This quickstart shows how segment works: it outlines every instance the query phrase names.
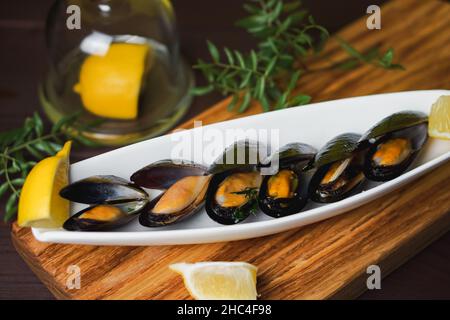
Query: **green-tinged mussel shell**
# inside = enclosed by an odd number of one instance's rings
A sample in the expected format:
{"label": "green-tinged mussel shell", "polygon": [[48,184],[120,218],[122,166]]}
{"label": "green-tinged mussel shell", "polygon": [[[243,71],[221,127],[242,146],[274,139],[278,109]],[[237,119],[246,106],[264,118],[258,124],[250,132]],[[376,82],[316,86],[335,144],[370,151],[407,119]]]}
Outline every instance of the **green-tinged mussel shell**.
{"label": "green-tinged mussel shell", "polygon": [[291,143],[282,147],[277,151],[262,161],[262,166],[269,166],[273,161],[275,157],[278,157],[278,161],[281,167],[295,163],[303,162],[305,161],[309,161],[315,157],[317,150],[313,147],[307,144],[301,143]]}
{"label": "green-tinged mussel shell", "polygon": [[233,144],[226,148],[222,155],[218,157],[208,169],[208,174],[217,174],[229,171],[239,170],[240,171],[251,171],[257,166],[258,166],[261,160],[261,155],[263,151],[269,152],[269,150],[264,148],[267,147],[259,142],[247,140],[241,140]]}
{"label": "green-tinged mussel shell", "polygon": [[395,113],[383,119],[376,124],[363,135],[360,140],[361,143],[369,140],[377,138],[392,132],[404,129],[410,127],[415,126],[419,124],[428,122],[428,117],[425,113],[416,111],[400,111],[402,112]]}
{"label": "green-tinged mussel shell", "polygon": [[358,146],[358,142],[362,136],[354,133],[346,133],[337,136],[331,140],[321,149],[319,151],[311,162],[308,166],[308,168],[318,168],[331,163],[337,161],[345,159],[349,157],[354,153]]}

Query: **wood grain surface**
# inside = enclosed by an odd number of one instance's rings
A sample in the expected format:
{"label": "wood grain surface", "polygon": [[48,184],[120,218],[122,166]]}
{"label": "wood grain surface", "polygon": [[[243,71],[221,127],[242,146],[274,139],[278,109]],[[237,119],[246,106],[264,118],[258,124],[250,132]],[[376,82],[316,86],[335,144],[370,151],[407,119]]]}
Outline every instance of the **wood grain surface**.
{"label": "wood grain surface", "polygon": [[[166,268],[171,263],[185,261],[225,260],[229,261],[244,260],[259,266],[258,289],[262,299],[299,299],[350,298],[358,296],[365,288],[365,269],[372,264],[380,265],[384,276],[444,232],[450,228],[450,164],[447,164],[395,193],[343,215],[299,229],[272,236],[243,241],[202,245],[151,247],[105,247],[47,244],[36,242],[29,229],[13,227],[12,239],[18,251],[36,274],[58,298],[87,299],[183,299],[189,297],[180,278]],[[394,46],[398,57],[408,70],[391,72],[364,66],[350,72],[329,72],[305,76],[298,84],[299,90],[309,93],[318,101],[376,93],[423,89],[450,88],[450,5],[439,1],[399,0],[390,2],[382,8],[383,29],[375,31],[366,30],[364,18],[359,20],[344,29],[340,35],[361,50],[376,45],[383,47]],[[225,111],[225,100],[195,118],[205,124],[243,116]],[[67,267],[76,263],[82,271],[82,286],[80,290],[66,289]],[[318,67],[345,56],[331,41],[322,56],[312,63]],[[245,115],[258,113],[261,109],[255,104]],[[181,126],[187,128],[193,124],[189,121]],[[432,16],[432,20],[424,18]]]}

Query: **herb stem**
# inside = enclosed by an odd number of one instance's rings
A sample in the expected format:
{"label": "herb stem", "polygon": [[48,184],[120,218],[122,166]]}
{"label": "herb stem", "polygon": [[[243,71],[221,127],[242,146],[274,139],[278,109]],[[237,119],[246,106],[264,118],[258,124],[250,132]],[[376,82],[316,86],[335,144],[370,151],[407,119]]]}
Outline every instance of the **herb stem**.
{"label": "herb stem", "polygon": [[19,151],[27,147],[28,146],[35,144],[37,142],[45,140],[53,139],[63,134],[64,133],[59,132],[57,133],[53,133],[45,135],[41,137],[36,138],[25,142],[13,148],[12,147],[8,154],[11,154]]}
{"label": "herb stem", "polygon": [[4,156],[3,163],[3,168],[5,176],[6,181],[9,187],[14,193],[17,197],[19,197],[19,193],[11,181],[9,174],[7,164],[8,166],[8,158],[11,158],[7,155],[8,149],[8,147],[6,147],[4,152],[3,155]]}

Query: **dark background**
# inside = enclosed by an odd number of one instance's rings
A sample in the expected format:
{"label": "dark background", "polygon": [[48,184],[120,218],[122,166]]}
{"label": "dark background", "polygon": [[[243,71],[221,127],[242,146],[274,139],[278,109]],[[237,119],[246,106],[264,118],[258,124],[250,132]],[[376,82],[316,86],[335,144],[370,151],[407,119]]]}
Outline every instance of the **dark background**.
{"label": "dark background", "polygon": [[[45,16],[53,0],[0,0],[0,130],[6,130],[21,125],[25,117],[40,107],[37,96],[37,85],[44,75],[47,67],[46,49],[44,42]],[[223,45],[244,50],[250,48],[254,44],[244,31],[233,26],[234,22],[245,13],[240,9],[243,1],[235,0],[173,0],[178,21],[182,52],[192,64],[199,58],[207,58],[205,40],[209,39],[221,46]],[[382,290],[367,292],[360,297],[364,299],[450,299],[450,233],[448,233],[428,247],[382,281]],[[15,251],[10,241],[9,227],[0,221],[0,299],[53,299],[52,295],[28,268]],[[343,1],[315,0],[304,0],[305,6],[309,8],[316,20],[333,33],[355,19],[365,14],[368,4],[380,4],[386,1],[347,0]],[[185,119],[190,118],[219,100],[220,96],[212,94],[208,96],[196,99]],[[77,151],[73,157],[75,161],[103,152],[105,149]],[[4,201],[0,201],[0,216],[3,215]],[[199,75],[196,79],[201,82]]]}

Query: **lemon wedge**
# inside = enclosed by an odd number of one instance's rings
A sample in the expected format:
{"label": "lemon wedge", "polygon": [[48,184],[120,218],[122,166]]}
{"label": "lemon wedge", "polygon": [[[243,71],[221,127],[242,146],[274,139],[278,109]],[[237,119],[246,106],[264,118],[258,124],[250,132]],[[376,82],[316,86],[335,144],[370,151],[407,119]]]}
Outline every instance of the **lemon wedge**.
{"label": "lemon wedge", "polygon": [[71,146],[71,141],[68,141],[60,151],[54,156],[46,158],[36,164],[27,176],[20,195],[18,211],[18,224],[22,227],[51,228],[60,228],[69,217],[69,201],[66,200],[59,196],[59,191],[68,184],[69,176],[69,158]]}
{"label": "lemon wedge", "polygon": [[170,265],[170,269],[182,275],[185,285],[192,297],[199,300],[256,300],[257,296],[256,285],[257,267],[248,263],[242,262],[200,262],[195,264],[183,263],[179,263]]}
{"label": "lemon wedge", "polygon": [[429,118],[429,124],[428,128],[429,136],[434,138],[445,139],[450,140],[450,96],[441,96],[432,106]]}
{"label": "lemon wedge", "polygon": [[117,119],[135,119],[138,114],[138,103],[142,79],[148,64],[150,52],[150,46],[143,44],[117,43],[112,43],[104,56],[91,55],[85,59],[80,69],[79,82],[74,87],[74,91],[80,95],[84,107],[90,112],[101,117]]}

